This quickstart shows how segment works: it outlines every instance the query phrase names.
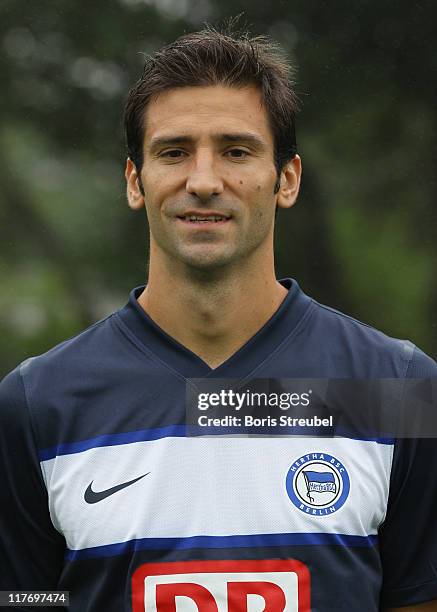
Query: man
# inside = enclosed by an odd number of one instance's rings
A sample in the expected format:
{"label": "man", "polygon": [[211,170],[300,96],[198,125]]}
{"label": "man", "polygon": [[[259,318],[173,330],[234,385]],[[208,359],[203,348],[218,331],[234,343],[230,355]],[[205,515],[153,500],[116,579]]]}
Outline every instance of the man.
{"label": "man", "polygon": [[[187,437],[185,426],[185,390],[191,379],[306,378],[424,378],[437,376],[437,365],[411,344],[398,341],[311,300],[293,280],[277,281],[274,273],[273,234],[276,208],[292,208],[298,194],[302,169],[293,138],[296,99],[288,79],[286,63],[268,41],[207,30],[180,38],[147,60],[144,73],[129,95],[125,117],[129,158],[126,165],[127,197],[132,209],[146,207],[150,229],[150,266],[147,286],[134,290],[125,308],[41,356],[27,361],[5,379],[1,388],[1,584],[3,589],[69,590],[71,611],[270,611],[375,611],[380,609],[437,610],[436,486],[422,487],[421,469],[434,484],[437,468],[429,441],[306,437]],[[304,482],[309,489],[306,503],[298,501]],[[332,492],[337,502],[326,501]]]}

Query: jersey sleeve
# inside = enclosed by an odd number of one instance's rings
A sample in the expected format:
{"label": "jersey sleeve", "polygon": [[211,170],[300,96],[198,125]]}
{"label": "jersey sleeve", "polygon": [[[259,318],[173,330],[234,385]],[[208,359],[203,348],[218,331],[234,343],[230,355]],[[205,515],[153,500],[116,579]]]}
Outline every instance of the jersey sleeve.
{"label": "jersey sleeve", "polygon": [[63,537],[55,530],[51,521],[48,508],[48,499],[39,464],[25,392],[18,368],[7,376],[0,384],[0,573],[0,590],[49,590],[55,588],[62,569],[65,544]]}
{"label": "jersey sleeve", "polygon": [[[437,438],[410,439],[405,438],[397,440],[395,446],[386,519],[380,530],[379,537],[383,574],[383,585],[381,597],[382,608],[409,606],[437,599]],[[413,378],[437,378],[437,364],[429,357],[416,348],[406,376]]]}

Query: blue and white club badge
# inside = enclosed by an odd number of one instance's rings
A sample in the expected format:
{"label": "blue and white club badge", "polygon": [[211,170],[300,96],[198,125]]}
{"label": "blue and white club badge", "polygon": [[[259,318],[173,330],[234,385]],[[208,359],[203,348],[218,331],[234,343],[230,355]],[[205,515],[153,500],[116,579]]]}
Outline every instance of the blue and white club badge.
{"label": "blue and white club badge", "polygon": [[312,452],[301,456],[289,468],[286,479],[286,488],[288,496],[295,506],[304,513],[316,516],[322,516],[331,515],[342,507],[346,501],[350,490],[350,481],[348,473],[343,463],[333,456],[327,453]]}

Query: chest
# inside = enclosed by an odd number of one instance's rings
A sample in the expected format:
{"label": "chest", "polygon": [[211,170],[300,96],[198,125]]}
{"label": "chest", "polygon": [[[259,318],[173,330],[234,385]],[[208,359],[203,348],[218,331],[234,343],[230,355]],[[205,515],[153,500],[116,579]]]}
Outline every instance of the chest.
{"label": "chest", "polygon": [[310,538],[317,534],[339,534],[362,537],[373,536],[384,519],[388,496],[393,446],[371,442],[345,439],[275,438],[187,438],[178,436],[99,447],[57,457],[41,463],[48,492],[50,512],[55,527],[65,536],[68,549],[73,550],[120,544],[139,539],[154,542],[168,539],[169,544],[195,537],[219,538],[285,538]]}

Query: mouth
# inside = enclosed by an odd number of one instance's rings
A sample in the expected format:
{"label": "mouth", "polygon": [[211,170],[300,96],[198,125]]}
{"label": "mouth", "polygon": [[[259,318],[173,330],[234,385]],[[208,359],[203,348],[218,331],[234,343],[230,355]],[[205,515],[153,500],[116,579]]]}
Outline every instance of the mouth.
{"label": "mouth", "polygon": [[177,218],[186,224],[202,226],[209,225],[209,226],[216,225],[220,225],[224,224],[232,218],[228,215],[220,213],[195,213],[189,212],[183,215],[178,215]]}

